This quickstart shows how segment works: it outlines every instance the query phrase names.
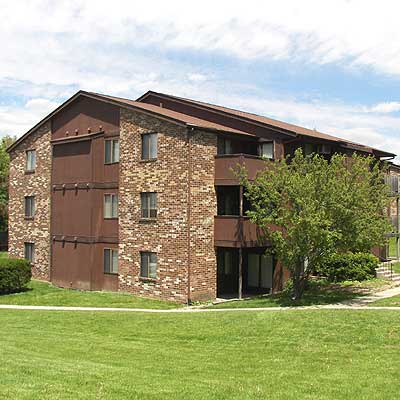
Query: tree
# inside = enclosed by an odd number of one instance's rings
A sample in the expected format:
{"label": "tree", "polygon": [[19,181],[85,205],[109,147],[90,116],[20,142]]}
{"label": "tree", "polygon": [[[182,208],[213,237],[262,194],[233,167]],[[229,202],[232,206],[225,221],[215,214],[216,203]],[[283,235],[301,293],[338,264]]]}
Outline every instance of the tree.
{"label": "tree", "polygon": [[6,135],[1,139],[0,144],[0,231],[7,230],[8,226],[8,195],[9,173],[9,155],[6,150],[17,138],[10,136]]}
{"label": "tree", "polygon": [[300,299],[312,271],[320,264],[327,260],[332,253],[351,251],[368,251],[374,246],[383,244],[390,225],[383,212],[388,200],[388,189],[384,181],[384,168],[371,157],[335,155],[328,161],[319,155],[305,156],[299,148],[293,158],[276,161],[265,160],[265,169],[259,172],[254,181],[248,181],[246,170],[241,166],[237,172],[252,208],[247,213],[253,222],[259,227],[263,237],[271,242],[273,251],[290,272],[293,283],[293,300]]}

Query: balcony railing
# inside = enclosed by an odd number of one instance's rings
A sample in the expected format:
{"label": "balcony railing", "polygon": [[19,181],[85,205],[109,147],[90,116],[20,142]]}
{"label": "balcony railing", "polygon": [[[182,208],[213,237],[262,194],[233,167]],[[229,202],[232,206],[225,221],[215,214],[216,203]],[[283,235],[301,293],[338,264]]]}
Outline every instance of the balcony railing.
{"label": "balcony railing", "polygon": [[248,174],[249,179],[254,179],[258,171],[265,168],[265,161],[258,156],[243,154],[234,154],[230,155],[219,155],[215,156],[215,185],[233,185],[238,184],[238,180],[233,170],[237,169],[238,165],[242,165],[246,167]]}

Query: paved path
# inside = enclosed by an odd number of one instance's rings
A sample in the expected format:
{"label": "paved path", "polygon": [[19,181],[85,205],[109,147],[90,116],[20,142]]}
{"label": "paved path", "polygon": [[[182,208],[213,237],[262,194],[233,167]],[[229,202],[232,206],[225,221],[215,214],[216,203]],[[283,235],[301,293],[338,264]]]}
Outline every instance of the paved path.
{"label": "paved path", "polygon": [[149,313],[195,313],[230,312],[237,312],[244,311],[248,312],[265,311],[286,311],[331,309],[344,310],[387,310],[400,311],[400,307],[368,307],[357,305],[334,304],[330,305],[313,306],[293,307],[275,307],[253,308],[213,308],[209,309],[203,308],[183,308],[163,310],[159,309],[118,308],[107,308],[85,307],[44,306],[12,305],[0,305],[0,309],[23,310],[61,311],[74,311],[107,312],[126,312]]}
{"label": "paved path", "polygon": [[400,286],[397,286],[392,288],[377,292],[370,295],[353,299],[346,301],[345,300],[342,304],[350,306],[364,306],[376,301],[379,300],[391,297],[398,295],[400,295]]}
{"label": "paved path", "polygon": [[400,295],[400,285],[393,288],[378,292],[371,295],[346,301],[336,304],[313,306],[285,307],[242,308],[206,308],[197,306],[163,310],[159,309],[122,308],[78,307],[56,306],[40,306],[18,305],[0,305],[0,309],[25,310],[63,311],[80,311],[103,312],[129,312],[152,313],[205,313],[214,312],[267,311],[282,311],[305,310],[333,309],[356,310],[387,310],[400,311],[400,307],[393,307],[385,306],[381,307],[371,306],[367,306],[372,302],[397,295]]}

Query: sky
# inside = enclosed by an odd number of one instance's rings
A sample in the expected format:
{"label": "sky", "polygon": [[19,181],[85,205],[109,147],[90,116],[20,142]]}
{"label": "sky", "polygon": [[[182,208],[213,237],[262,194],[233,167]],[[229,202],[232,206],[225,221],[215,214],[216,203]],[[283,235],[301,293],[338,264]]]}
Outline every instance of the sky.
{"label": "sky", "polygon": [[40,0],[0,0],[0,137],[8,134],[20,136],[79,89],[135,99],[148,90],[153,90],[236,108],[292,123],[400,154],[400,26],[398,20],[400,13],[400,2],[388,0],[307,0],[185,1],[67,0],[48,1]]}

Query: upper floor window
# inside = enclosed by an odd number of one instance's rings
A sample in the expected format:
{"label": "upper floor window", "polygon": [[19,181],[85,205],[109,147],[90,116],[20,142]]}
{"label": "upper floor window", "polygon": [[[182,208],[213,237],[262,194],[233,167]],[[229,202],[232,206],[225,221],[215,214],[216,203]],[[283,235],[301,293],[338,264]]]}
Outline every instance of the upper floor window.
{"label": "upper floor window", "polygon": [[25,217],[28,218],[33,218],[35,213],[35,197],[33,196],[25,196]]}
{"label": "upper floor window", "polygon": [[217,144],[217,153],[220,154],[233,154],[233,151],[232,140],[227,138],[222,137],[218,137]]}
{"label": "upper floor window", "polygon": [[240,215],[240,190],[238,186],[216,186],[217,202],[217,214],[220,215],[236,215],[236,216]]}
{"label": "upper floor window", "polygon": [[35,248],[34,243],[25,242],[24,245],[24,258],[32,263],[34,263],[35,253]]}
{"label": "upper floor window", "polygon": [[103,267],[104,273],[111,273],[115,274],[118,273],[118,250],[114,249],[104,249]]}
{"label": "upper floor window", "polygon": [[108,164],[115,163],[119,162],[119,140],[117,139],[114,139],[110,140],[105,140],[105,161],[104,159],[105,164]]}
{"label": "upper floor window", "polygon": [[149,133],[145,134],[142,134],[142,149],[141,159],[143,160],[156,159],[157,157],[157,133]]}
{"label": "upper floor window", "polygon": [[157,193],[152,192],[149,192],[145,193],[141,193],[141,217],[144,218],[156,218],[157,216]]}
{"label": "upper floor window", "polygon": [[259,153],[260,151],[260,156],[265,158],[272,159],[274,158],[274,143],[272,142],[266,142],[261,144],[260,143],[260,148]]}
{"label": "upper floor window", "polygon": [[118,218],[118,195],[116,194],[105,194],[104,197],[104,218]]}
{"label": "upper floor window", "polygon": [[34,150],[29,150],[27,151],[26,152],[26,171],[34,171],[36,168],[36,151]]}
{"label": "upper floor window", "polygon": [[156,279],[157,269],[157,254],[153,252],[142,252],[140,253],[141,257],[141,261],[140,276],[146,278]]}

